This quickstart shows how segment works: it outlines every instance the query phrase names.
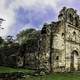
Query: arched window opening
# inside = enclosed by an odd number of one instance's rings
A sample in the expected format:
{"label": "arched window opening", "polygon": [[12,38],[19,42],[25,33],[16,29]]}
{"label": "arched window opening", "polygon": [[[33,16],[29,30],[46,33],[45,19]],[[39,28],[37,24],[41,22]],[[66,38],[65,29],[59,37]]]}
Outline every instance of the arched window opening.
{"label": "arched window opening", "polygon": [[66,34],[62,33],[62,37],[63,36]]}
{"label": "arched window opening", "polygon": [[73,31],[73,35],[76,35],[76,33],[77,32]]}
{"label": "arched window opening", "polygon": [[59,56],[58,57],[57,55],[56,60],[59,60]]}
{"label": "arched window opening", "polygon": [[76,54],[78,56],[79,55],[77,51],[75,50],[70,54]]}

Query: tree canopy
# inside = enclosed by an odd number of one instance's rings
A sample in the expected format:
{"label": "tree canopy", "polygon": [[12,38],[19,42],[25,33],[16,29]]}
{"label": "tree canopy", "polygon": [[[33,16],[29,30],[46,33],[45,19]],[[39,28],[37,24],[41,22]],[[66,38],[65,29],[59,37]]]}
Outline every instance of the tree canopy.
{"label": "tree canopy", "polygon": [[18,34],[17,35],[17,39],[21,44],[26,43],[27,43],[27,41],[35,39],[35,40],[38,39],[39,35],[39,31],[36,30],[31,28],[32,29],[27,29],[22,31]]}
{"label": "tree canopy", "polygon": [[[38,50],[38,42],[40,35],[40,31],[38,31],[34,29],[30,28],[32,29],[27,29],[22,31],[17,35],[17,39],[21,46],[19,47],[21,47],[21,51],[19,51],[23,53],[23,51],[30,52],[28,53],[35,52]],[[26,49],[25,50],[25,48],[26,48]]]}

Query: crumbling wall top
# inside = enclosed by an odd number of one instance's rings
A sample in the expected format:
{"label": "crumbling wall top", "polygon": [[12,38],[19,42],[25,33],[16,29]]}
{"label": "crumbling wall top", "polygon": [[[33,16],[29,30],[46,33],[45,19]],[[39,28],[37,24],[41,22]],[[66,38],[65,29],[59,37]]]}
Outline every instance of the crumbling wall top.
{"label": "crumbling wall top", "polygon": [[74,8],[69,8],[63,7],[59,13],[58,18],[59,21],[67,22],[75,26],[76,27],[80,26],[80,19],[78,13],[77,15],[77,10],[73,9]]}

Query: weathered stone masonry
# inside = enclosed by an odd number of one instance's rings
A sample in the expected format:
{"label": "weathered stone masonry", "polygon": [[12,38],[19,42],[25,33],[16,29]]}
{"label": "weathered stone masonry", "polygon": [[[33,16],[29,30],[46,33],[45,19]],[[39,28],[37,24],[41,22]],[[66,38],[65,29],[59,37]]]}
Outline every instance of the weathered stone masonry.
{"label": "weathered stone masonry", "polygon": [[80,69],[80,21],[79,16],[76,11],[77,10],[75,10],[72,8],[68,8],[64,7],[60,12],[58,17],[58,21],[57,22],[53,22],[50,24],[45,24],[43,28],[42,29],[41,33],[40,46],[40,50],[39,57],[40,63],[39,68],[43,68],[47,70],[48,71],[60,72],[69,71],[75,71]]}

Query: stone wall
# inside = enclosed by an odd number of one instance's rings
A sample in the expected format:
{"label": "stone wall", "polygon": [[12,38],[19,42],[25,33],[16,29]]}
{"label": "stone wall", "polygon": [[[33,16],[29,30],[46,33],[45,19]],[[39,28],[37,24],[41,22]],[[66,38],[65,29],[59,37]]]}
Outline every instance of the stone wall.
{"label": "stone wall", "polygon": [[[43,27],[42,31],[41,44],[40,57],[40,61],[43,61],[39,63],[43,66],[44,65],[45,65],[44,68],[46,68],[47,66],[48,70],[50,70],[52,65],[52,69],[54,72],[58,72],[71,71],[71,66],[73,65],[73,66],[76,71],[77,69],[78,71],[79,67],[80,62],[79,64],[80,58],[79,54],[80,52],[80,31],[79,24],[80,26],[79,20],[80,22],[79,17],[76,12],[77,11],[71,8],[68,8],[68,9],[64,7],[60,12],[59,16],[58,17],[59,21],[55,22],[50,23],[52,24],[47,24]],[[72,59],[73,61],[74,64],[73,64],[72,63]]]}

